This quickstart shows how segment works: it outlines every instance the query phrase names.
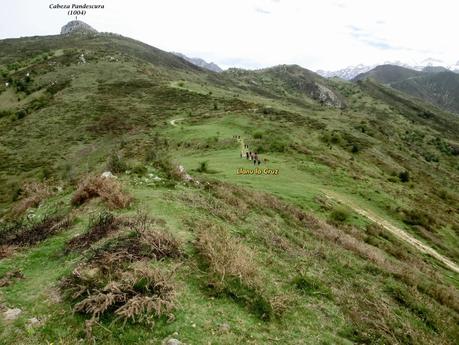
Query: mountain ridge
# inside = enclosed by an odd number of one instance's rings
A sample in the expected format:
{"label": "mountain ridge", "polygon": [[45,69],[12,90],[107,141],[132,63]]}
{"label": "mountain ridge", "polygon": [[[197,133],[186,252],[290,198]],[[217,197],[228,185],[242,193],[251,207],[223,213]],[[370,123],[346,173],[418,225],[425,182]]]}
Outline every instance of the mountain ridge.
{"label": "mountain ridge", "polygon": [[459,61],[452,65],[444,64],[446,63],[439,64],[438,65],[439,61],[432,59],[426,59],[419,63],[415,64],[409,64],[398,61],[394,62],[386,62],[382,64],[375,64],[369,65],[361,64],[350,66],[337,70],[333,71],[320,69],[315,72],[327,78],[337,77],[347,80],[352,80],[360,74],[365,73],[379,66],[384,65],[396,65],[402,67],[408,68],[417,71],[421,71],[425,69],[439,68],[443,68],[459,74]]}
{"label": "mountain ridge", "polygon": [[191,58],[181,53],[176,52],[172,52],[172,54],[176,55],[200,67],[218,73],[223,71],[218,65],[212,62],[207,62],[203,59],[194,57],[195,58]]}
{"label": "mountain ridge", "polygon": [[417,71],[402,67],[393,65],[381,65],[365,73],[360,74],[353,79],[354,81],[372,78],[380,82],[410,95],[429,102],[445,110],[459,114],[459,74],[453,72],[442,68],[428,68],[421,71]]}

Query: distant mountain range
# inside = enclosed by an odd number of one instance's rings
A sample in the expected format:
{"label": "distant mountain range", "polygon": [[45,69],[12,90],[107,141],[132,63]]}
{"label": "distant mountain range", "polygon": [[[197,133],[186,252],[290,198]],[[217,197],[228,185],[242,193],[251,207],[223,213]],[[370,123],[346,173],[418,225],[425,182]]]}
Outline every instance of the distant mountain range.
{"label": "distant mountain range", "polygon": [[431,66],[424,67],[423,70],[419,71],[395,65],[382,65],[374,68],[353,78],[354,81],[364,80],[370,78],[410,95],[431,103],[445,110],[459,114],[459,74],[453,72],[445,67]]}
{"label": "distant mountain range", "polygon": [[171,53],[182,58],[193,64],[205,69],[210,70],[216,72],[222,72],[223,70],[216,64],[212,62],[207,62],[204,60],[200,58],[191,58],[181,53],[175,52]]}
{"label": "distant mountain range", "polygon": [[[439,71],[441,69],[444,71],[448,70],[459,74],[459,60],[453,65],[449,65],[438,59],[429,58],[417,63],[412,65],[404,63],[399,61],[391,62],[387,62],[383,65],[393,65],[403,67],[417,71],[424,71],[422,70],[430,71],[435,70]],[[379,65],[368,65],[360,64],[358,65],[350,66],[336,71],[318,70],[315,72],[324,77],[330,78],[331,77],[338,77],[346,80],[350,80],[355,78],[359,74],[367,72],[373,69]]]}

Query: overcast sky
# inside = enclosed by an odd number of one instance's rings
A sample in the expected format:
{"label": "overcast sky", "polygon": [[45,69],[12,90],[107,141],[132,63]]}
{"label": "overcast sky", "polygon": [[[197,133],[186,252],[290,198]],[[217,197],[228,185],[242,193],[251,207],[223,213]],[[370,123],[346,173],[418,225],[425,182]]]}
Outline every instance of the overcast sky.
{"label": "overcast sky", "polygon": [[[105,9],[88,11],[87,15],[79,18],[98,30],[118,33],[144,42],[167,51],[178,51],[192,57],[200,57],[224,67],[260,68],[279,64],[297,64],[310,69],[337,69],[356,64],[374,64],[397,60],[413,64],[428,58],[440,59],[447,64],[455,64],[459,59],[459,1],[455,0],[236,0],[87,0],[86,4],[104,4]],[[0,38],[53,34],[59,33],[61,26],[71,19],[65,10],[49,10],[49,4],[83,4],[85,0],[0,0]]]}

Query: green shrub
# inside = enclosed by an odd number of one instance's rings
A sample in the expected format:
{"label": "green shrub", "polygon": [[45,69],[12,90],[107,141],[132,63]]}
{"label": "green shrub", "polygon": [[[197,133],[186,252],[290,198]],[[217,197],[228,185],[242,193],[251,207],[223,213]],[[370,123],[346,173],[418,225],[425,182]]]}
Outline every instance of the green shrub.
{"label": "green shrub", "polygon": [[262,139],[263,135],[263,133],[259,131],[258,131],[254,133],[253,136],[254,139]]}
{"label": "green shrub", "polygon": [[422,226],[427,229],[430,229],[431,227],[435,222],[433,218],[427,213],[423,211],[414,209],[410,210],[405,210],[403,220],[406,224],[411,225],[418,225]]}
{"label": "green shrub", "polygon": [[147,173],[147,169],[144,165],[140,164],[135,164],[131,169],[134,174],[141,176],[145,175]]}
{"label": "green shrub", "polygon": [[23,118],[27,115],[27,111],[25,109],[21,109],[16,112],[16,117],[18,120]]}
{"label": "green shrub", "polygon": [[182,179],[182,177],[178,170],[176,165],[172,162],[170,157],[165,154],[161,154],[157,159],[152,162],[154,167],[163,173],[161,175],[167,180],[163,182],[165,182],[167,187],[174,187],[176,182]]}
{"label": "green shrub", "polygon": [[40,169],[37,174],[37,178],[42,181],[45,180],[49,179],[52,175],[52,171],[46,166]]}
{"label": "green shrub", "polygon": [[341,135],[339,132],[335,131],[334,131],[331,133],[327,131],[321,136],[321,140],[326,143],[328,144],[341,145],[343,144],[343,140]]}
{"label": "green shrub", "polygon": [[0,118],[9,116],[13,114],[14,113],[10,110],[1,110],[0,113]]}
{"label": "green shrub", "polygon": [[269,151],[272,152],[285,152],[286,150],[286,144],[283,142],[276,140],[272,140],[269,146]]}
{"label": "green shrub", "polygon": [[342,223],[348,220],[350,216],[350,214],[348,210],[342,207],[335,207],[331,213],[330,215],[330,219],[333,221]]}
{"label": "green shrub", "polygon": [[112,153],[109,158],[107,164],[106,169],[111,172],[114,173],[122,173],[126,171],[127,170],[127,166],[125,162],[121,159],[119,155],[115,153]]}
{"label": "green shrub", "polygon": [[43,96],[32,100],[28,105],[28,109],[34,110],[38,110],[45,107],[49,105],[50,98]]}
{"label": "green shrub", "polygon": [[354,144],[353,146],[352,144],[351,151],[353,153],[358,153],[360,150],[358,146],[359,145]]}
{"label": "green shrub", "polygon": [[311,296],[322,296],[326,298],[331,298],[332,296],[331,290],[318,279],[318,278],[302,274],[300,274],[294,278],[292,282],[295,288],[302,292],[303,294]]}
{"label": "green shrub", "polygon": [[268,106],[262,108],[262,113],[266,115],[271,114],[273,114],[274,111],[272,107]]}
{"label": "green shrub", "polygon": [[333,144],[341,144],[343,140],[340,134],[341,133],[335,132],[333,132],[330,138],[330,142]]}
{"label": "green shrub", "polygon": [[11,201],[14,202],[18,200],[22,194],[23,192],[23,190],[19,185],[15,184],[12,186],[11,187]]}
{"label": "green shrub", "polygon": [[259,153],[257,154],[262,154],[267,152],[266,148],[264,148],[266,147],[262,145],[258,145],[255,150],[255,152]]}
{"label": "green shrub", "polygon": [[206,173],[209,172],[208,163],[208,161],[203,161],[199,163],[199,167],[195,170],[202,173]]}
{"label": "green shrub", "polygon": [[19,92],[25,92],[27,88],[27,86],[25,82],[21,80],[19,80],[15,82],[16,91]]}
{"label": "green shrub", "polygon": [[410,180],[410,176],[409,172],[405,170],[405,171],[399,173],[399,175],[398,175],[401,182],[405,182],[404,183],[409,181]]}

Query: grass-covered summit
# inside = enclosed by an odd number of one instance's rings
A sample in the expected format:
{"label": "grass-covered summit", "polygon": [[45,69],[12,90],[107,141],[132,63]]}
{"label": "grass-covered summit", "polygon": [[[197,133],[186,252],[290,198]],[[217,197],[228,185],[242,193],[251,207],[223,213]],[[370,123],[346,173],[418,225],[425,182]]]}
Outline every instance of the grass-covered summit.
{"label": "grass-covered summit", "polygon": [[[456,116],[371,80],[352,82],[325,79],[299,66],[280,66],[256,71],[234,70],[216,73],[201,69],[176,56],[128,38],[112,34],[79,34],[2,40],[0,44],[0,342],[7,344],[94,344],[163,344],[172,338],[187,344],[454,344],[459,336],[458,270],[459,254],[458,184],[459,122]],[[260,166],[240,156],[246,145],[260,157]],[[261,174],[237,174],[238,169],[261,169]]]}

